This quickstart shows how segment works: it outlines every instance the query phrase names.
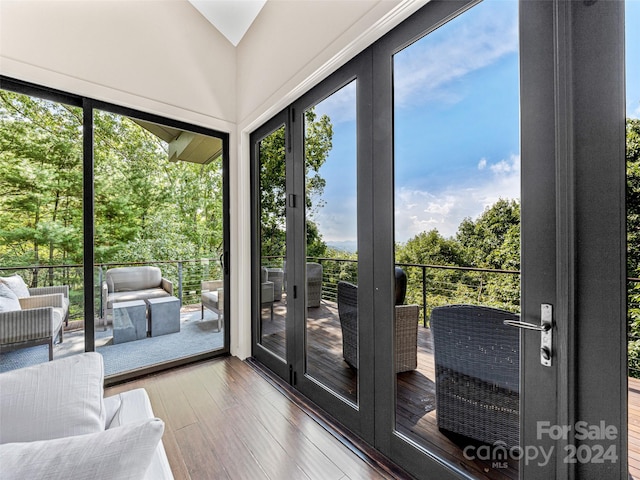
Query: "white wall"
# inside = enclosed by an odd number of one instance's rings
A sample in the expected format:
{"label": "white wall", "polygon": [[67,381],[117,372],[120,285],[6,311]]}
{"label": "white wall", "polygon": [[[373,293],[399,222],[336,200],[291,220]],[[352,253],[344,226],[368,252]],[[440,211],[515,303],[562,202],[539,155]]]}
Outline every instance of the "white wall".
{"label": "white wall", "polygon": [[4,75],[158,114],[229,132],[235,127],[236,67],[236,49],[185,0],[123,1],[90,0],[80,1],[34,0],[28,1],[0,0],[0,70]]}

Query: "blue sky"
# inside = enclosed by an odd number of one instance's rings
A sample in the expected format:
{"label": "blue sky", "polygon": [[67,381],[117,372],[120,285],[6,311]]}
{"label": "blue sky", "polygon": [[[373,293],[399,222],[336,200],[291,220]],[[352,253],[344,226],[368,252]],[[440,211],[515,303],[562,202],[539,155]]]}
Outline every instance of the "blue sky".
{"label": "blue sky", "polygon": [[[395,227],[396,241],[404,242],[421,232],[435,228],[445,237],[454,236],[458,226],[465,217],[477,218],[485,208],[501,198],[519,198],[520,171],[519,130],[519,81],[517,23],[517,2],[509,0],[486,0],[394,56]],[[356,184],[355,81],[315,107],[316,111],[330,116],[334,127],[333,148],[320,173],[328,181],[323,196],[324,205],[313,216],[328,244],[351,243],[356,237]],[[640,0],[630,0],[626,6],[627,104],[627,116],[640,118]]]}

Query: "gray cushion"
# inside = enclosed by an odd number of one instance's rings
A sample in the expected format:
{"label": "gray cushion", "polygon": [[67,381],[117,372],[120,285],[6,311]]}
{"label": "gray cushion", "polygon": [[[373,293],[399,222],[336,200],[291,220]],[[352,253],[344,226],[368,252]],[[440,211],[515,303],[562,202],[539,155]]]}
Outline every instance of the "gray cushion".
{"label": "gray cushion", "polygon": [[130,292],[161,287],[162,281],[162,275],[161,271],[158,267],[145,266],[141,267],[126,267],[110,269],[106,272],[106,281],[109,292]]}
{"label": "gray cushion", "polygon": [[1,282],[0,283],[0,312],[5,312],[12,311],[21,310],[21,306],[17,296],[8,286]]}
{"label": "gray cushion", "polygon": [[109,293],[107,309],[113,308],[113,303],[137,300],[143,300],[151,298],[169,297],[171,295],[161,288],[151,288],[151,289],[132,291],[124,291]]}

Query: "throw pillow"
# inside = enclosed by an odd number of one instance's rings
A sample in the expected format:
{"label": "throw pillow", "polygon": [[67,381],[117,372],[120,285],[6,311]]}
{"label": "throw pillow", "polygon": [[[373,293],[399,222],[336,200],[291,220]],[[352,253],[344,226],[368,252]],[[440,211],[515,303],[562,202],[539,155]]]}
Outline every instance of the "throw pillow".
{"label": "throw pillow", "polygon": [[153,418],[136,424],[131,424],[96,433],[49,440],[20,443],[11,443],[0,445],[0,479],[33,479],[116,480],[143,479],[164,431],[164,424],[161,419]]}
{"label": "throw pillow", "polygon": [[11,289],[16,295],[19,298],[29,297],[30,293],[26,284],[21,276],[16,274],[8,277],[0,277],[0,282],[3,283]]}
{"label": "throw pillow", "polygon": [[103,394],[104,373],[102,356],[95,352],[79,354],[49,362],[7,372],[0,374],[0,443],[36,441],[98,432],[105,429],[105,412]]}
{"label": "throw pillow", "polygon": [[6,312],[10,311],[21,310],[21,306],[17,296],[10,288],[3,283],[0,282],[0,312]]}

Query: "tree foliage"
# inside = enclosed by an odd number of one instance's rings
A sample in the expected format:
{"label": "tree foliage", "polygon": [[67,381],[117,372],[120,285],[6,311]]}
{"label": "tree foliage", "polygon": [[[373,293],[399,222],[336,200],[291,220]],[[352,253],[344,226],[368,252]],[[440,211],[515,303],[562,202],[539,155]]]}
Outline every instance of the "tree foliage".
{"label": "tree foliage", "polygon": [[[167,144],[127,117],[102,111],[94,111],[94,195],[95,260],[100,263],[134,261],[138,262],[219,256],[222,250],[222,159],[218,158],[207,165],[169,162]],[[0,91],[0,262],[4,265],[56,265],[83,262],[83,172],[82,109],[23,95]]]}
{"label": "tree foliage", "polygon": [[[261,251],[263,257],[283,257],[286,253],[286,216],[287,200],[286,177],[285,127],[283,126],[261,140],[259,147],[259,183],[260,191]],[[313,219],[313,215],[322,205],[322,195],[326,182],[319,174],[319,170],[325,162],[332,148],[333,129],[330,118],[325,114],[318,118],[313,108],[305,110],[305,137],[304,141],[305,169],[305,193],[304,202],[306,213],[306,236],[307,256],[318,257],[325,254],[327,248]]]}

